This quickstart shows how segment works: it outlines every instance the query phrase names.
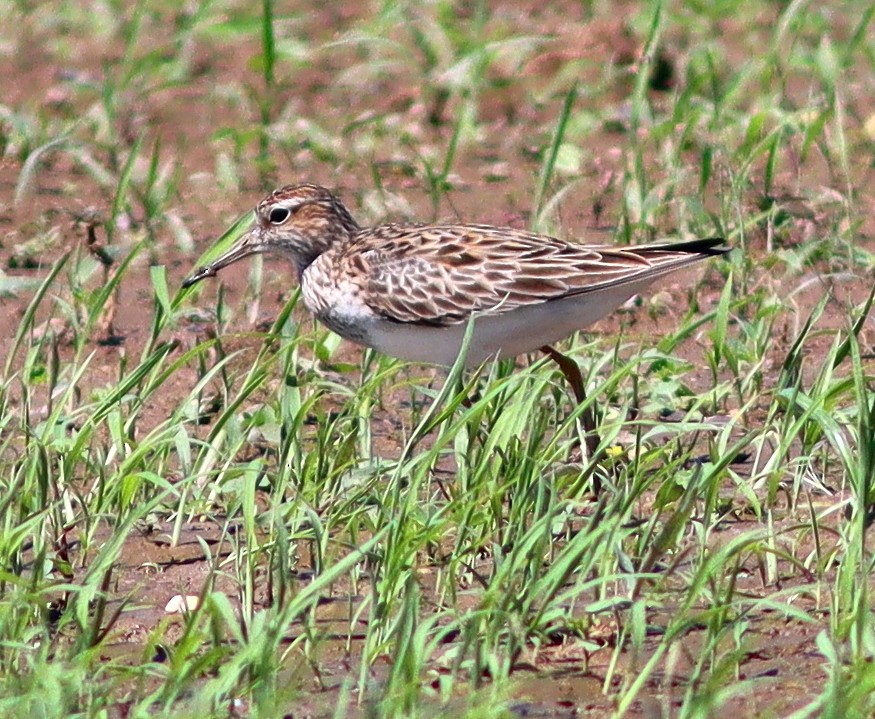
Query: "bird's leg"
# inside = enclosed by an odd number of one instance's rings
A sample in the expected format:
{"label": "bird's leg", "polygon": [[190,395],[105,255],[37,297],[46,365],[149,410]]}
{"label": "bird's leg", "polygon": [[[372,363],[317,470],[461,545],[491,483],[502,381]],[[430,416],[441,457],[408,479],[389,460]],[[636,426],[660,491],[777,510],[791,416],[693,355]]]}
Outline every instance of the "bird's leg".
{"label": "bird's leg", "polygon": [[578,403],[583,403],[586,399],[584,384],[579,367],[572,359],[560,352],[550,345],[544,345],[539,349],[544,353],[550,357],[559,367],[568,381]]}
{"label": "bird's leg", "polygon": [[[583,404],[586,400],[584,382],[578,364],[573,360],[549,345],[545,345],[539,348],[557,364],[570,385],[578,404]],[[581,419],[585,433],[585,444],[589,460],[594,460],[600,441],[596,426],[594,414],[592,407],[587,407],[582,411]],[[597,496],[600,488],[594,477],[593,491]]]}

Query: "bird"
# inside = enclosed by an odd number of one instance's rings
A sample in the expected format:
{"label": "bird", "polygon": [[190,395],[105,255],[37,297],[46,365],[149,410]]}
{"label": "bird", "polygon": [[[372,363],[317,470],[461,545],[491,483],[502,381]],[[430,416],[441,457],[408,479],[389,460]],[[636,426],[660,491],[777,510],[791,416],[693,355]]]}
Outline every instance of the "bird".
{"label": "bird", "polygon": [[226,252],[182,281],[184,289],[253,254],[271,255],[289,259],[305,305],[323,324],[344,338],[405,361],[452,366],[460,355],[469,322],[474,322],[463,363],[472,368],[494,358],[513,357],[539,349],[556,361],[580,403],[586,398],[578,364],[554,348],[555,343],[598,320],[661,277],[689,265],[730,251],[721,237],[618,247],[575,243],[523,230],[482,224],[386,224],[361,228],[336,193],[317,184],[289,184],[268,194],[256,205],[254,225]]}

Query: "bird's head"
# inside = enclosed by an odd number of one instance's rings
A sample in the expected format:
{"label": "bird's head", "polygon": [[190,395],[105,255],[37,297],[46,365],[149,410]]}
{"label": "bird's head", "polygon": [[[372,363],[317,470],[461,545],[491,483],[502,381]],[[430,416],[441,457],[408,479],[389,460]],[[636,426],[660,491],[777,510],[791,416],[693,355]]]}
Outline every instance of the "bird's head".
{"label": "bird's head", "polygon": [[311,184],[287,185],[271,193],[257,204],[255,211],[255,225],[226,252],[211,263],[199,269],[183,282],[183,287],[188,287],[205,278],[216,275],[219,270],[251,255],[259,253],[270,253],[290,259],[295,268],[299,279],[304,270],[320,255],[334,245],[345,241],[360,228],[340,200],[326,188]]}

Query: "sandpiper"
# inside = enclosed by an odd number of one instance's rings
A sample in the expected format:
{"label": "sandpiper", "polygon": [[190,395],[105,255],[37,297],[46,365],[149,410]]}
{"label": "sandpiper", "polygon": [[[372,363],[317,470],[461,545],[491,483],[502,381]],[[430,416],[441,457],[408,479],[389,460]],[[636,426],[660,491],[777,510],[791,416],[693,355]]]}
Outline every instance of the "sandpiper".
{"label": "sandpiper", "polygon": [[449,366],[457,360],[469,320],[475,322],[464,359],[467,366],[477,366],[487,360],[541,350],[557,361],[580,402],[585,398],[578,365],[552,347],[554,343],[598,320],[658,278],[693,263],[729,251],[720,238],[620,247],[575,244],[552,237],[515,229],[476,224],[415,225],[388,224],[362,229],[335,193],[315,184],[296,184],[274,191],[257,204],[255,226],[224,254],[183,281],[186,288],[247,256],[262,252],[278,255],[290,260],[306,306],[324,324],[342,337],[401,359]]}
{"label": "sandpiper", "polygon": [[624,247],[576,244],[522,230],[475,224],[457,225],[388,224],[361,229],[337,196],[321,186],[300,183],[273,191],[256,206],[256,225],[227,252],[183,281],[185,288],[248,256],[263,252],[290,259],[306,306],[323,323],[342,337],[401,359],[450,366],[458,356],[467,322],[474,317],[474,328],[465,360],[467,366],[476,366],[493,357],[514,356],[548,346],[599,319],[662,276],[708,257],[729,251],[720,238]]}

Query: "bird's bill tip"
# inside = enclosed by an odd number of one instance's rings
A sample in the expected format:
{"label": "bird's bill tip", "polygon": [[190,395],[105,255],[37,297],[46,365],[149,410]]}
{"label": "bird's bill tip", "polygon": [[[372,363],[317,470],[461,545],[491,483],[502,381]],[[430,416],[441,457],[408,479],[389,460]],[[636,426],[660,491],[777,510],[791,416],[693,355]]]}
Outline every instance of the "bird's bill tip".
{"label": "bird's bill tip", "polygon": [[224,254],[211,263],[199,268],[182,282],[182,288],[186,289],[206,278],[216,276],[221,269],[259,251],[259,244],[253,240],[251,231],[242,237]]}
{"label": "bird's bill tip", "polygon": [[190,276],[183,280],[182,285],[182,289],[187,289],[205,278],[215,276],[217,272],[210,266],[204,266],[199,268]]}

